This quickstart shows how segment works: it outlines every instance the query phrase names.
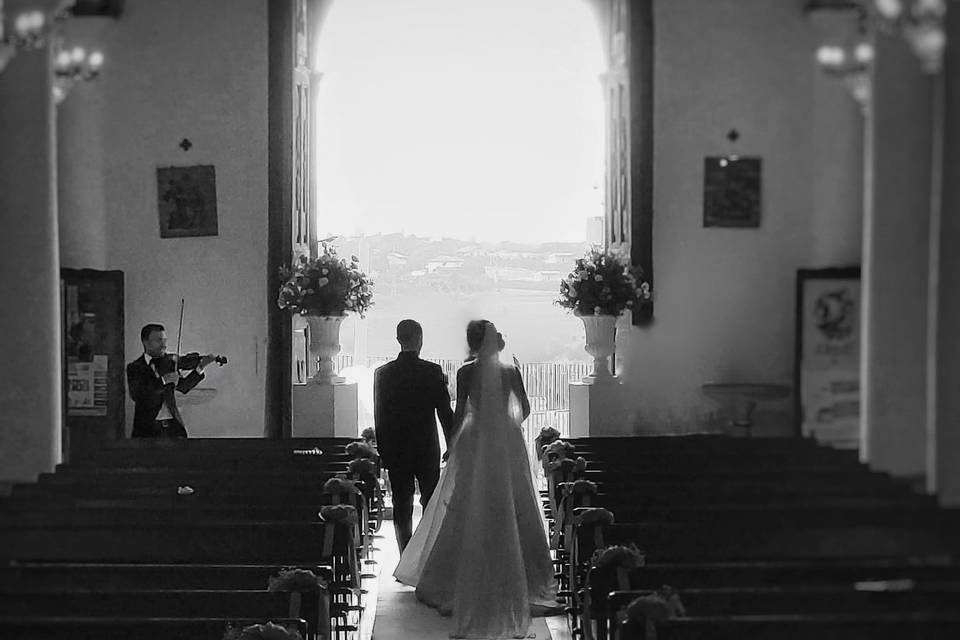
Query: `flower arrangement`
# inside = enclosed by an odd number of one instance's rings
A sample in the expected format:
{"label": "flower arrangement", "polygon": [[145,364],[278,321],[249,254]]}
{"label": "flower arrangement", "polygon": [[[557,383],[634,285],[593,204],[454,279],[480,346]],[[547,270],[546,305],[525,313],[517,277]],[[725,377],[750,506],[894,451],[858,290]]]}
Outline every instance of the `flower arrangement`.
{"label": "flower arrangement", "polygon": [[574,269],[561,281],[559,295],[554,303],[579,315],[620,315],[624,310],[633,308],[652,299],[651,289],[640,268],[632,266],[628,257],[614,250],[602,250],[594,245],[583,257],[577,259]]}
{"label": "flower arrangement", "polygon": [[345,447],[345,453],[355,459],[371,459],[375,460],[377,457],[377,452],[367,441],[356,441],[349,444]]}
{"label": "flower arrangement", "polygon": [[357,486],[355,481],[339,477],[334,477],[327,480],[322,487],[322,493],[333,495],[356,494],[362,493]]}
{"label": "flower arrangement", "polygon": [[622,623],[644,623],[652,621],[659,622],[686,616],[686,611],[677,593],[670,587],[665,585],[649,595],[642,596],[635,599],[618,612],[618,620]]}
{"label": "flower arrangement", "polygon": [[233,625],[228,625],[227,629],[222,640],[303,640],[302,636],[296,628],[289,628],[269,621],[264,624],[258,624],[252,625],[239,629]]}
{"label": "flower arrangement", "polygon": [[268,577],[268,592],[313,592],[326,590],[328,586],[327,581],[310,570],[295,568],[282,568],[277,575]]}
{"label": "flower arrangement", "polygon": [[324,522],[341,522],[349,524],[357,524],[359,520],[356,508],[350,505],[326,505],[321,507],[318,515]]}
{"label": "flower arrangement", "polygon": [[539,434],[535,440],[535,451],[542,452],[543,448],[561,438],[561,435],[559,431],[553,427],[547,426],[542,428]]}
{"label": "flower arrangement", "polygon": [[609,567],[621,567],[627,569],[634,569],[645,565],[645,555],[637,548],[635,544],[630,544],[629,546],[615,545],[596,550],[591,559],[591,566],[599,569],[603,569]]}
{"label": "flower arrangement", "polygon": [[323,240],[321,254],[314,259],[301,255],[289,266],[280,266],[279,273],[282,282],[277,301],[279,308],[303,315],[326,316],[342,316],[349,312],[356,312],[362,317],[372,305],[372,280],[360,269],[358,256],[353,256],[348,260],[337,255],[335,247]]}

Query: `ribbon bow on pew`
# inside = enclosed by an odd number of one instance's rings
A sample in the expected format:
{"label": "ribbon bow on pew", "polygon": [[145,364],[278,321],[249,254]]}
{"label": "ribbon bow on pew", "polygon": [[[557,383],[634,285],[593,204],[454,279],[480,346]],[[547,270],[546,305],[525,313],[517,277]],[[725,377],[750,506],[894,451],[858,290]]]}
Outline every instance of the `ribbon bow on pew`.
{"label": "ribbon bow on pew", "polygon": [[297,568],[283,568],[277,575],[268,577],[268,591],[275,592],[290,593],[289,610],[288,614],[290,618],[300,618],[303,594],[318,595],[318,620],[319,630],[322,637],[329,637],[330,611],[328,581],[309,570]]}

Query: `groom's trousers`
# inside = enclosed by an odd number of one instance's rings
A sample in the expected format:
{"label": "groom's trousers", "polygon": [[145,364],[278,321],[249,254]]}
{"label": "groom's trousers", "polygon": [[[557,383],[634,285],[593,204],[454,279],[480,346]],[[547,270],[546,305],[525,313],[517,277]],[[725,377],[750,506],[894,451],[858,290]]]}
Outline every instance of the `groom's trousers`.
{"label": "groom's trousers", "polygon": [[409,468],[388,469],[392,493],[394,526],[401,554],[413,535],[413,525],[412,521],[415,480],[420,489],[420,503],[425,509],[438,483],[440,471],[439,464],[434,465],[425,465]]}

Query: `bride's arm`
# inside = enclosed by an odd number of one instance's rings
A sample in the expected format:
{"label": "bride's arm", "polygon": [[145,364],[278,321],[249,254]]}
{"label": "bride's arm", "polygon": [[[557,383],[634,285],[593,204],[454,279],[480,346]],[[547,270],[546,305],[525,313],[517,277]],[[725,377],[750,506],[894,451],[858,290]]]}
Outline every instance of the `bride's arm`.
{"label": "bride's arm", "polygon": [[465,365],[457,371],[456,382],[456,402],[453,420],[453,428],[450,436],[451,440],[461,427],[467,408],[470,377],[468,370],[468,366]]}
{"label": "bride's arm", "polygon": [[526,420],[531,411],[529,400],[525,388],[520,370],[514,367],[512,381],[513,379],[512,391],[520,402],[523,416],[522,420]]}

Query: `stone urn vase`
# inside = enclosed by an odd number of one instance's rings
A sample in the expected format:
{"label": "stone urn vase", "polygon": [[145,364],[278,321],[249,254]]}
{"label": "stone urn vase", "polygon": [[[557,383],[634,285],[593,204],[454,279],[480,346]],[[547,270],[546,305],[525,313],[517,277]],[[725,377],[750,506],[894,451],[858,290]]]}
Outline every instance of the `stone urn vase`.
{"label": "stone urn vase", "polygon": [[342,377],[335,375],[333,357],[340,353],[341,347],[339,342],[340,328],[342,322],[346,316],[330,316],[306,315],[306,319],[309,327],[309,349],[311,361],[316,364],[316,371],[310,381],[316,384],[332,384],[345,381]]}
{"label": "stone urn vase", "polygon": [[586,341],[585,351],[593,357],[594,361],[590,375],[584,378],[584,382],[594,382],[600,380],[613,380],[610,369],[609,360],[615,351],[616,323],[619,316],[611,315],[597,315],[577,314],[584,324]]}

